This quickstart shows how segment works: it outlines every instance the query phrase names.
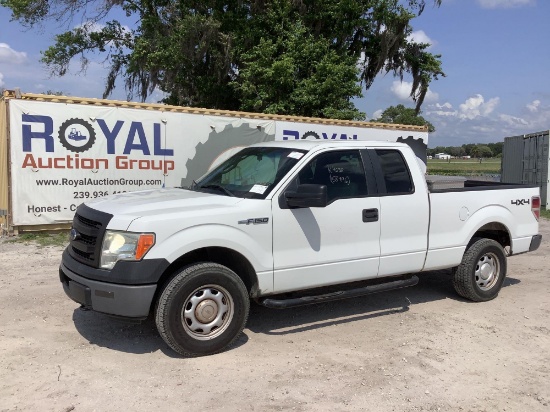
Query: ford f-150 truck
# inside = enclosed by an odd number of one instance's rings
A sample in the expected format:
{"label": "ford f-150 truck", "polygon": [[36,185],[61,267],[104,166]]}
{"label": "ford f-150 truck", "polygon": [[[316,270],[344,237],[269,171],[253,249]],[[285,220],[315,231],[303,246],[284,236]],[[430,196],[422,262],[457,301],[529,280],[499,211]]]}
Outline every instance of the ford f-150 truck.
{"label": "ford f-150 truck", "polygon": [[186,188],[175,188],[118,194],[80,204],[74,217],[69,247],[64,251],[59,273],[66,294],[84,307],[110,315],[138,319],[153,315],[160,335],[171,348],[183,355],[215,354],[235,342],[246,324],[251,299],[274,309],[362,295],[417,284],[415,273],[453,267],[453,284],[459,295],[476,302],[496,298],[506,275],[507,256],[536,250],[542,241],[538,231],[540,200],[538,187],[466,181],[463,188],[430,191],[412,149],[400,143],[353,141],[327,142],[303,141],[261,143],[246,147]]}

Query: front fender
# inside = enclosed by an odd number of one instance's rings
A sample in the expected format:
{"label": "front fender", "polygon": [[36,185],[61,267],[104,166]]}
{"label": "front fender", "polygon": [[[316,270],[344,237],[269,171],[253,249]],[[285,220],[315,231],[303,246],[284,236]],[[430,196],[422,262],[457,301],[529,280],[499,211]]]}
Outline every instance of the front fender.
{"label": "front fender", "polygon": [[[264,272],[273,270],[272,240],[270,235],[266,233],[260,234],[260,230],[250,233],[245,230],[241,230],[232,226],[219,224],[203,224],[186,228],[172,234],[155,245],[147,255],[148,259],[163,257],[171,263],[180,257],[194,250],[207,247],[221,247],[231,249],[243,255],[252,265],[256,273]],[[265,225],[264,231],[270,226]]]}

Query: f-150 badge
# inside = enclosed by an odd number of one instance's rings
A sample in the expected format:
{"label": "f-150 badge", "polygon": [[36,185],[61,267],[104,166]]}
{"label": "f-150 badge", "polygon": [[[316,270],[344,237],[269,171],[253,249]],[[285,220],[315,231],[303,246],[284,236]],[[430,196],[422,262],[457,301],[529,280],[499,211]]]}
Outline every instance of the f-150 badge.
{"label": "f-150 badge", "polygon": [[269,218],[267,217],[263,217],[265,218],[252,218],[238,221],[238,224],[244,224],[248,225],[252,224],[256,225],[257,224],[266,224],[269,222]]}

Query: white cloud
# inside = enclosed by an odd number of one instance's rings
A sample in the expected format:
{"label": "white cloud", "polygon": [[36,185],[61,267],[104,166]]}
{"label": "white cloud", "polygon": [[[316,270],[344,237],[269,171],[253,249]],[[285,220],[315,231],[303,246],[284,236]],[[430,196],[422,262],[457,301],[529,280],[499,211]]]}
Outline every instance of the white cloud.
{"label": "white cloud", "polygon": [[[412,100],[410,95],[412,88],[412,82],[405,82],[407,81],[402,82],[396,79],[391,86],[391,90],[394,94],[396,96],[401,100]],[[438,93],[432,92],[429,88],[424,100],[425,103],[436,102],[439,98]]]}
{"label": "white cloud", "polygon": [[153,91],[149,97],[147,98],[147,102],[157,103],[170,96],[169,95],[169,94],[162,91],[157,87]]}
{"label": "white cloud", "polygon": [[4,85],[3,77],[4,77],[2,73],[0,73],[0,87],[3,87]]}
{"label": "white cloud", "polygon": [[382,115],[383,111],[384,110],[381,109],[377,110],[373,113],[372,118],[372,119],[376,120],[380,118]]}
{"label": "white cloud", "polygon": [[[81,24],[75,26],[75,28],[80,28],[84,29],[84,31],[88,33],[92,33],[99,32],[106,27],[105,25],[97,22],[92,21],[88,21]],[[123,25],[122,24],[122,29],[124,33],[131,33],[129,26]]]}
{"label": "white cloud", "polygon": [[89,33],[94,32],[98,32],[102,30],[105,26],[103,24],[91,21],[88,21],[81,24],[76,25],[75,28],[81,28],[85,30],[85,31]]}
{"label": "white cloud", "polygon": [[516,126],[520,125],[521,126],[525,126],[529,125],[529,122],[522,118],[510,115],[504,114],[500,114],[499,117],[500,120],[510,126]]}
{"label": "white cloud", "polygon": [[548,101],[544,102],[540,100],[536,100],[531,103],[526,105],[527,110],[523,114],[523,118],[527,120],[530,128],[530,132],[536,132],[544,130],[548,130],[550,123],[550,105]]}
{"label": "white cloud", "polygon": [[426,103],[434,102],[438,100],[439,98],[439,94],[435,92],[433,92],[428,88],[424,101]]}
{"label": "white cloud", "polygon": [[458,116],[461,118],[473,119],[480,116],[485,117],[492,113],[501,100],[497,97],[493,98],[486,102],[484,98],[481,94],[476,94],[478,95],[468,98],[464,103],[459,106]]}
{"label": "white cloud", "polygon": [[471,120],[480,117],[487,117],[492,114],[500,102],[500,97],[491,98],[486,102],[484,98],[480,93],[467,99],[464,103],[460,104],[457,110],[454,109],[451,103],[447,102],[443,104],[436,103],[428,107],[426,114],[431,114],[448,117],[449,116],[461,119],[467,119]]}
{"label": "white cloud", "polygon": [[524,104],[524,109],[518,113],[499,113],[498,108],[501,100],[497,97],[486,100],[481,94],[476,94],[466,100],[455,109],[450,103],[438,103],[426,105],[423,116],[435,125],[436,131],[430,135],[431,147],[435,145],[461,145],[465,143],[486,143],[500,141],[505,137],[547,130],[550,123],[550,100],[543,98]]}
{"label": "white cloud", "polygon": [[452,104],[448,102],[447,102],[443,104],[436,103],[434,106],[438,109],[449,110],[451,110],[453,108]]}
{"label": "white cloud", "polygon": [[453,109],[453,106],[449,103],[447,102],[441,105],[437,103],[431,107],[427,109],[430,110],[426,114],[433,115],[444,117],[448,116],[451,117],[457,117],[457,111]]}
{"label": "white cloud", "polygon": [[408,36],[408,41],[413,41],[417,43],[426,43],[430,44],[430,47],[434,45],[436,43],[422,30],[418,30],[420,31],[415,31],[411,33],[412,34]]}
{"label": "white cloud", "polygon": [[531,6],[536,4],[536,0],[477,0],[478,4],[483,8],[489,9],[504,8],[514,8],[526,6]]}
{"label": "white cloud", "polygon": [[397,80],[395,81],[394,81],[391,87],[391,91],[401,100],[408,100],[410,96],[411,88],[411,84],[407,82],[401,82]]}
{"label": "white cloud", "polygon": [[526,105],[527,109],[531,112],[533,112],[533,113],[538,111],[541,104],[541,101],[539,100],[534,100],[534,101]]}
{"label": "white cloud", "polygon": [[19,52],[12,49],[8,44],[4,43],[0,43],[0,64],[20,64],[26,62],[27,58],[27,53],[23,52]]}

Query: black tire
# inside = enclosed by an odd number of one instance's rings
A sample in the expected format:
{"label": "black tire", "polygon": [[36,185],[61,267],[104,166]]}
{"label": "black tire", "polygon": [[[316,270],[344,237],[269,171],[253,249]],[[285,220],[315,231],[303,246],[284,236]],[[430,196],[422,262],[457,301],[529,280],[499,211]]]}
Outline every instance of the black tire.
{"label": "black tire", "polygon": [[247,290],[242,280],[232,271],[226,267],[215,263],[199,263],[187,267],[173,277],[165,286],[159,298],[155,316],[157,329],[164,340],[174,351],[185,356],[196,356],[213,354],[221,351],[233,344],[239,336],[244,328],[248,318],[250,304]]}
{"label": "black tire", "polygon": [[497,297],[506,275],[507,268],[506,255],[501,245],[497,242],[491,239],[475,239],[466,251],[460,264],[453,273],[453,285],[457,293],[463,297],[478,302],[491,300]]}

